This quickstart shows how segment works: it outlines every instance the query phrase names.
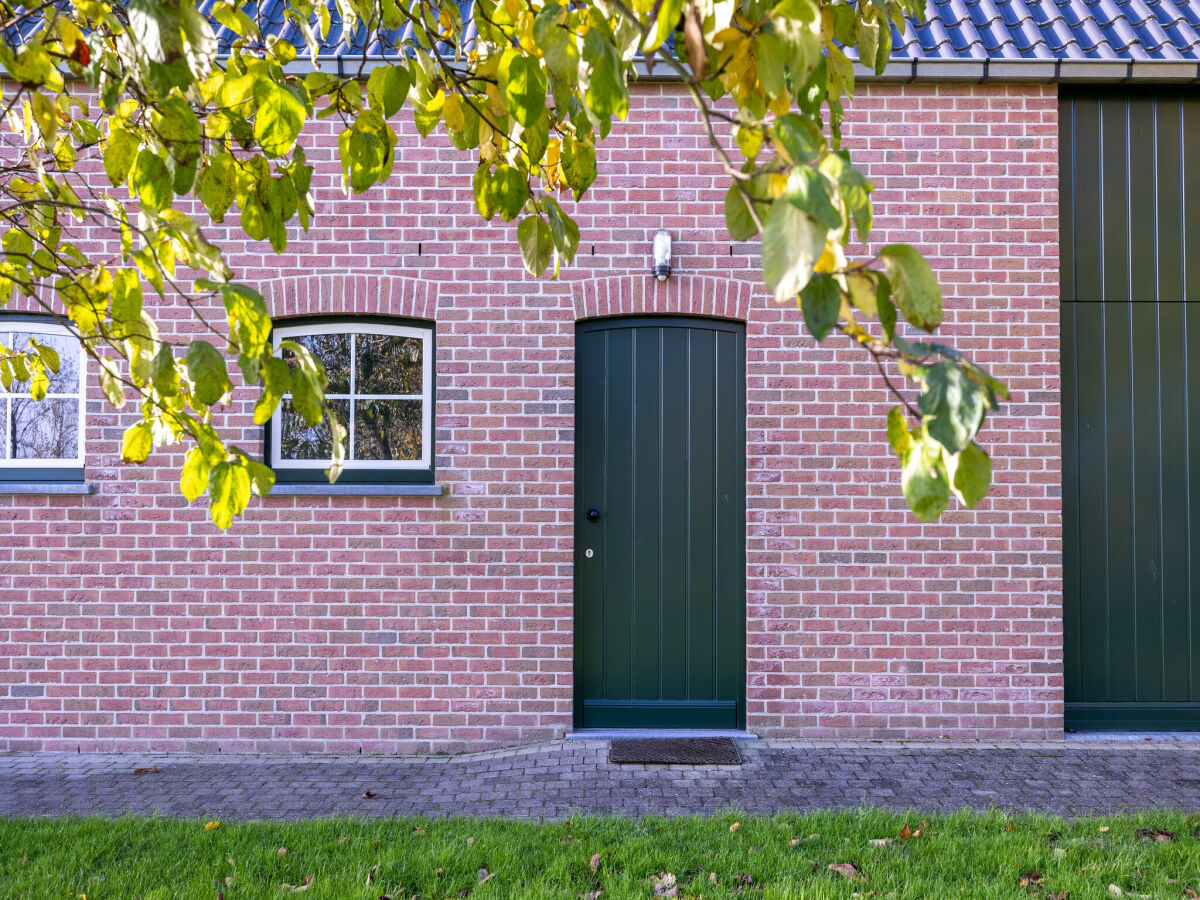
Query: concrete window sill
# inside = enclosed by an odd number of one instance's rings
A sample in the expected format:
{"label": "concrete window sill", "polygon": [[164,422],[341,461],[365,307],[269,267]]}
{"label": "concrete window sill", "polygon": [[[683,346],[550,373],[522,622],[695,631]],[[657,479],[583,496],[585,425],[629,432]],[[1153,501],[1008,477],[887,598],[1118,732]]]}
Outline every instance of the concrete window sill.
{"label": "concrete window sill", "polygon": [[0,482],[0,495],[88,495],[94,493],[95,488],[92,484],[84,482],[17,482]]}
{"label": "concrete window sill", "polygon": [[438,496],[444,495],[444,487],[439,484],[379,484],[367,483],[361,484],[291,483],[289,484],[277,484],[272,488],[270,496]]}

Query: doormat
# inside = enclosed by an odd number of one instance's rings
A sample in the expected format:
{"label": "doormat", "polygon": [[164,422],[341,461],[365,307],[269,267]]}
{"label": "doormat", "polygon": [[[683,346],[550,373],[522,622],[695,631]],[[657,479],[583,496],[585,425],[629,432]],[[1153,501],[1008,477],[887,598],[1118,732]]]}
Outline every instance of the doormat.
{"label": "doormat", "polygon": [[741,763],[735,741],[730,738],[706,738],[693,738],[613,739],[610,744],[609,762],[617,764],[737,765]]}

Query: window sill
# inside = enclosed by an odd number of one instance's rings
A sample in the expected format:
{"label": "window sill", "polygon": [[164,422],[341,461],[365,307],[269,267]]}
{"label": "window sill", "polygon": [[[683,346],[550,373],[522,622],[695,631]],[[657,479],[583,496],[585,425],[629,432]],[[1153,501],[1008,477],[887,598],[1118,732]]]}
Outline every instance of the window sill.
{"label": "window sill", "polygon": [[94,493],[95,488],[93,484],[82,482],[13,482],[0,482],[0,495],[89,495]]}
{"label": "window sill", "polygon": [[446,492],[441,484],[389,484],[367,483],[345,484],[311,483],[276,483],[270,492],[270,496],[440,496]]}

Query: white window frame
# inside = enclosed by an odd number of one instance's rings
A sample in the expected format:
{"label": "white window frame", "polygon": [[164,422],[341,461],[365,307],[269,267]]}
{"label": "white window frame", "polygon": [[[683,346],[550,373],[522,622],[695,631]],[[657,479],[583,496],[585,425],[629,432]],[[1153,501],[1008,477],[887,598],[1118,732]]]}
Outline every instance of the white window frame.
{"label": "white window frame", "polygon": [[[340,321],[316,324],[281,325],[273,330],[273,344],[277,351],[284,340],[323,334],[351,334],[349,394],[326,393],[326,400],[349,400],[349,421],[344,423],[348,434],[347,457],[343,465],[344,470],[431,470],[432,406],[433,381],[432,354],[434,331],[433,327],[400,326],[348,318]],[[353,458],[354,446],[355,400],[422,400],[422,457],[416,460],[358,460]],[[359,334],[386,335],[416,338],[422,341],[422,394],[356,394],[356,341],[354,336]],[[271,467],[278,470],[318,470],[328,468],[333,459],[283,460],[281,450],[282,424],[282,401],[292,396],[285,394],[271,419]]]}
{"label": "white window frame", "polygon": [[73,458],[10,458],[12,418],[11,400],[16,399],[30,399],[29,392],[17,393],[7,391],[0,383],[0,413],[3,417],[3,455],[0,459],[0,469],[9,472],[15,470],[53,468],[83,468],[86,454],[87,355],[77,335],[69,329],[55,322],[15,316],[2,316],[0,320],[0,343],[13,350],[13,334],[52,334],[66,336],[78,347],[79,359],[78,363],[79,381],[77,393],[47,392],[45,399],[74,399],[78,401],[77,456]]}

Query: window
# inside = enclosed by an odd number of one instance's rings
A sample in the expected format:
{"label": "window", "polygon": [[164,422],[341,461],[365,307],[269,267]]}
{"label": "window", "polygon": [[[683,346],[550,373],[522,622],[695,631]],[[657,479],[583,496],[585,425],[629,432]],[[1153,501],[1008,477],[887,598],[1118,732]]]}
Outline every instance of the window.
{"label": "window", "polygon": [[65,328],[49,320],[8,315],[0,318],[0,345],[11,351],[27,351],[31,338],[54,349],[61,359],[58,373],[48,372],[49,384],[46,397],[39,401],[31,398],[29,382],[14,382],[7,392],[0,383],[0,413],[3,417],[3,446],[0,450],[0,481],[82,481],[83,473],[86,356],[78,339]]}
{"label": "window", "polygon": [[[348,430],[347,456],[339,482],[433,482],[433,451],[432,428],[433,402],[432,369],[434,349],[432,328],[356,320],[341,322],[318,322],[277,327],[273,335],[277,348],[285,339],[301,344],[323,363],[329,381],[325,398]],[[327,420],[310,428],[294,407],[290,397],[284,398],[270,424],[268,444],[277,479],[282,482],[325,481],[332,454],[332,434]]]}

